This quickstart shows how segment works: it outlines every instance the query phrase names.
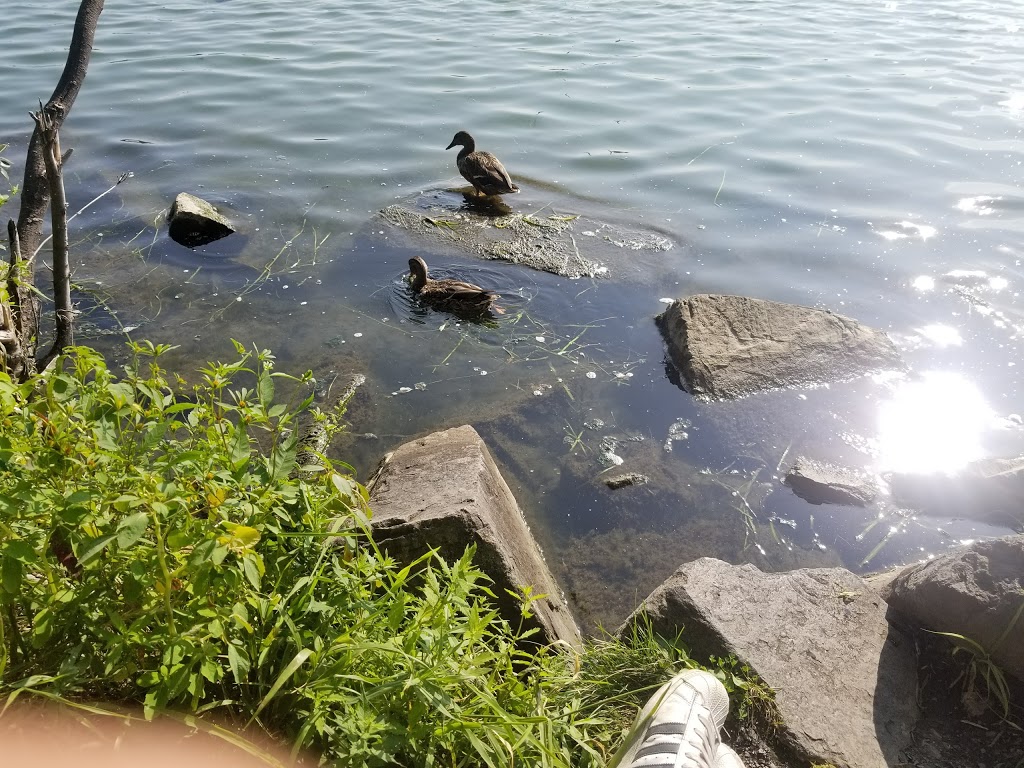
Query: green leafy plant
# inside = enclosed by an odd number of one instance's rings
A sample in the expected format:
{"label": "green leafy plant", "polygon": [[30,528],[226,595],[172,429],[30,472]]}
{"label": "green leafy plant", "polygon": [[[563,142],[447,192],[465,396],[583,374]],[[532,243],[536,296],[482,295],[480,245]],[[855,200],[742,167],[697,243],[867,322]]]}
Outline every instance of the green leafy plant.
{"label": "green leafy plant", "polygon": [[[370,530],[367,492],[342,465],[300,450],[299,417],[312,409],[311,375],[293,376],[275,371],[273,355],[237,347],[234,361],[205,365],[194,387],[160,368],[167,347],[139,342],[120,376],[91,348],[73,348],[50,370],[20,385],[0,373],[0,691],[4,710],[24,695],[141,707],[144,715],[217,713],[229,722],[261,728],[336,765],[603,766],[626,735],[639,705],[681,665],[693,665],[679,644],[660,640],[644,627],[627,644],[613,639],[589,642],[582,650],[553,647],[526,651],[525,634],[498,616],[487,577],[473,565],[473,548],[451,563],[428,551],[416,562],[400,566],[375,546]],[[730,691],[749,701],[743,669],[720,668]],[[333,430],[341,412],[323,413],[312,415]],[[520,596],[527,614],[533,597],[525,590]]]}
{"label": "green leafy plant", "polygon": [[956,679],[953,684],[963,679],[962,698],[966,701],[974,701],[980,699],[979,680],[985,683],[984,698],[984,706],[988,707],[993,699],[999,706],[1002,718],[1007,721],[1010,711],[1010,690],[1004,670],[995,660],[993,656],[1003,644],[1024,614],[1024,599],[1020,604],[999,636],[990,648],[986,648],[980,643],[959,633],[928,631],[934,634],[950,639],[954,645],[952,653],[954,657],[962,651],[968,655],[967,666]]}
{"label": "green leafy plant", "polygon": [[[204,366],[199,384],[191,387],[159,367],[167,348],[142,342],[119,377],[93,349],[74,348],[54,368],[21,385],[0,374],[0,685],[8,705],[29,692],[74,701],[140,702],[147,717],[171,709],[200,714],[216,710],[240,724],[255,724],[343,765],[507,765],[511,757],[538,765],[598,765],[637,705],[635,691],[615,687],[603,670],[600,684],[586,681],[612,653],[611,646],[577,656],[546,648],[533,655],[521,650],[523,636],[497,616],[486,577],[472,565],[473,550],[451,564],[430,553],[402,568],[376,548],[369,533],[366,490],[320,455],[311,476],[298,471],[298,417],[311,407],[310,377],[278,373],[270,352],[249,353],[236,344],[237,360]],[[291,402],[276,402],[278,385],[288,385]],[[661,652],[652,647],[656,661],[651,672],[663,669]]]}
{"label": "green leafy plant", "polygon": [[999,705],[1003,718],[1008,718],[1010,709],[1010,693],[1005,673],[1001,667],[981,644],[970,638],[957,633],[947,632],[932,632],[950,639],[954,645],[952,652],[954,656],[962,652],[966,653],[968,658],[966,667],[954,681],[954,685],[962,680],[962,696],[966,699],[972,699],[980,695],[979,682],[984,682],[984,702],[987,707],[992,700]]}

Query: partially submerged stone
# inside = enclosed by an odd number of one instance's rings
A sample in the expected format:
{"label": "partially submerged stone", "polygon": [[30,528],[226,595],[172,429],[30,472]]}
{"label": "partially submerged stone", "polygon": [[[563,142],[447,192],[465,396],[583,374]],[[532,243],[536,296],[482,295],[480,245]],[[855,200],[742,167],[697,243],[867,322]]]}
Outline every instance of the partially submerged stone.
{"label": "partially submerged stone", "polygon": [[633,472],[606,478],[603,483],[610,489],[615,490],[625,487],[637,485],[643,485],[649,482],[649,477],[643,474]]}
{"label": "partially submerged stone", "polygon": [[899,504],[935,516],[964,518],[1017,527],[1024,527],[1024,456],[1012,458],[991,458],[973,462],[956,474],[936,473],[928,474],[906,473],[894,473],[888,478],[894,500]]}
{"label": "partially submerged stone", "polygon": [[882,595],[895,611],[916,628],[959,634],[979,644],[1003,670],[1024,681],[1024,541],[1023,534],[975,543],[905,569],[882,590]]}
{"label": "partially submerged stone", "polygon": [[502,260],[573,279],[602,277],[610,271],[604,262],[624,251],[667,251],[673,246],[671,240],[661,234],[551,211],[516,213],[500,200],[473,200],[467,205],[465,197],[442,190],[433,190],[407,202],[392,205],[378,212],[379,219],[403,233],[408,240],[408,245],[447,250],[453,248],[482,258]]}
{"label": "partially submerged stone", "polygon": [[852,469],[801,457],[795,463],[786,475],[784,482],[800,497],[813,504],[834,504],[860,506],[865,506],[873,502],[878,494],[878,487],[875,479],[866,473]]}
{"label": "partially submerged stone", "polygon": [[666,340],[671,358],[693,393],[718,398],[738,397],[767,390],[837,381],[881,370],[904,367],[899,353],[885,334],[846,317],[824,310],[739,296],[701,294],[675,300],[657,319]]}
{"label": "partially submerged stone", "polygon": [[177,242],[188,247],[197,247],[220,239],[236,231],[228,219],[209,202],[188,193],[182,192],[175,198],[168,216],[170,237]]}
{"label": "partially submerged stone", "polygon": [[645,613],[655,633],[672,639],[682,630],[681,639],[697,659],[733,654],[776,691],[776,701],[782,721],[779,746],[803,764],[830,764],[838,768],[884,768],[897,764],[900,751],[908,745],[917,715],[917,668],[913,644],[907,636],[887,623],[885,602],[857,576],[841,568],[799,570],[783,573],[763,573],[752,565],[734,566],[716,559],[704,558],[684,565],[649,596],[619,632],[625,638]]}
{"label": "partially submerged stone", "polygon": [[[494,581],[491,587],[499,612],[515,628],[522,624],[541,631],[529,641],[544,644],[560,641],[579,646],[580,634],[520,509],[481,438],[471,426],[462,426],[409,441],[387,456],[371,486],[370,501],[374,539],[378,546],[401,563],[411,563],[434,547],[449,563],[461,557],[471,543],[477,547],[474,563]],[[508,591],[519,594],[527,587],[532,595],[544,595],[532,604],[533,618],[522,620],[519,601],[508,595]]]}

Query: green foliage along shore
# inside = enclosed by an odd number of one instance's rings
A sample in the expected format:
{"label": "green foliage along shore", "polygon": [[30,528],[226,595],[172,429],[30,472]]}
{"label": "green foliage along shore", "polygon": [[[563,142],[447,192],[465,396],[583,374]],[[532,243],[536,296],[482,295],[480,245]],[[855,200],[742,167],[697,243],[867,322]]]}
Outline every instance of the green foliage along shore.
{"label": "green foliage along shore", "polygon": [[237,360],[203,367],[199,385],[189,386],[160,367],[164,346],[132,344],[133,358],[117,376],[91,348],[73,348],[49,371],[20,386],[0,373],[0,704],[29,696],[141,706],[148,718],[165,711],[218,715],[240,726],[255,725],[338,766],[605,765],[641,703],[681,659],[677,652],[642,636],[631,647],[612,640],[589,644],[582,653],[559,648],[524,652],[520,633],[497,616],[486,577],[472,565],[472,549],[454,564],[427,553],[414,567],[399,567],[376,548],[369,533],[366,489],[322,456],[315,467],[297,467],[299,415],[312,408],[312,396],[284,404],[274,400],[280,382],[303,398],[312,377],[295,378],[276,371],[270,352],[249,353],[236,344]]}

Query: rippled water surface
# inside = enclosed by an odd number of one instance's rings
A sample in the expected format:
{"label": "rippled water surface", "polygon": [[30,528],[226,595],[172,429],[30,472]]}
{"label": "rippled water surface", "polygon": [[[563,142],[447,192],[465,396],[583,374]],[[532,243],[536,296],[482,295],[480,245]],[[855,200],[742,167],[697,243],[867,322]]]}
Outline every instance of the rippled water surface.
{"label": "rippled water surface", "polygon": [[[75,219],[77,297],[94,335],[128,327],[134,336],[180,344],[177,361],[184,370],[229,353],[228,338],[275,349],[284,368],[368,373],[342,452],[366,474],[383,451],[418,433],[468,422],[477,426],[496,455],[584,622],[613,622],[681,561],[705,554],[779,569],[813,562],[867,570],[932,554],[964,539],[1008,531],[967,521],[910,514],[887,502],[869,509],[808,506],[778,482],[795,456],[808,455],[872,470],[957,469],[972,458],[1021,453],[1024,212],[1024,26],[1012,4],[969,0],[930,2],[532,2],[306,2],[180,0],[105,4],[88,77],[62,136],[75,150],[66,179],[71,209],[76,211],[130,169],[133,177]],[[446,144],[460,128],[501,157],[524,192],[506,200],[516,212],[591,218],[659,233],[674,245],[667,252],[622,251],[603,278],[571,281],[437,245],[426,256],[436,270],[502,290],[507,312],[492,326],[469,326],[413,305],[401,280],[411,251],[373,214],[425,192],[463,187]],[[888,331],[914,373],[719,404],[697,403],[670,381],[653,317],[666,299],[697,292],[734,293],[828,308]],[[60,73],[77,3],[6,0],[0,37],[0,138],[19,175],[33,107],[48,96]],[[225,208],[240,225],[240,234],[195,253],[169,242],[161,219],[175,193],[192,190]],[[599,480],[623,469],[645,472],[649,485],[610,492]]]}

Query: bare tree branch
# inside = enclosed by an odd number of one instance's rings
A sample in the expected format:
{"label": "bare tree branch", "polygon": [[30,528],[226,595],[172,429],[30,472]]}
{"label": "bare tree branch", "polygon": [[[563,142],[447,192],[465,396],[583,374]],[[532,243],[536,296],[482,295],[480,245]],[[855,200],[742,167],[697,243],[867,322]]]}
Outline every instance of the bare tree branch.
{"label": "bare tree branch", "polygon": [[[105,0],[81,0],[65,67],[59,81],[44,110],[52,115],[57,131],[70,111],[85,78],[92,50],[96,26]],[[42,239],[42,226],[50,195],[49,182],[46,175],[46,163],[38,124],[28,147],[18,224],[22,253],[30,257],[36,252]],[[18,271],[22,272],[17,289],[17,326],[22,345],[27,355],[33,356],[39,316],[39,304],[33,289],[33,275],[31,270]]]}
{"label": "bare tree branch", "polygon": [[60,149],[57,114],[59,110],[47,107],[32,115],[41,138],[50,198],[51,224],[53,239],[53,282],[56,319],[56,331],[52,347],[37,363],[37,369],[42,370],[68,346],[73,345],[73,309],[71,303],[69,249],[67,222],[67,204],[62,175],[63,160]]}

